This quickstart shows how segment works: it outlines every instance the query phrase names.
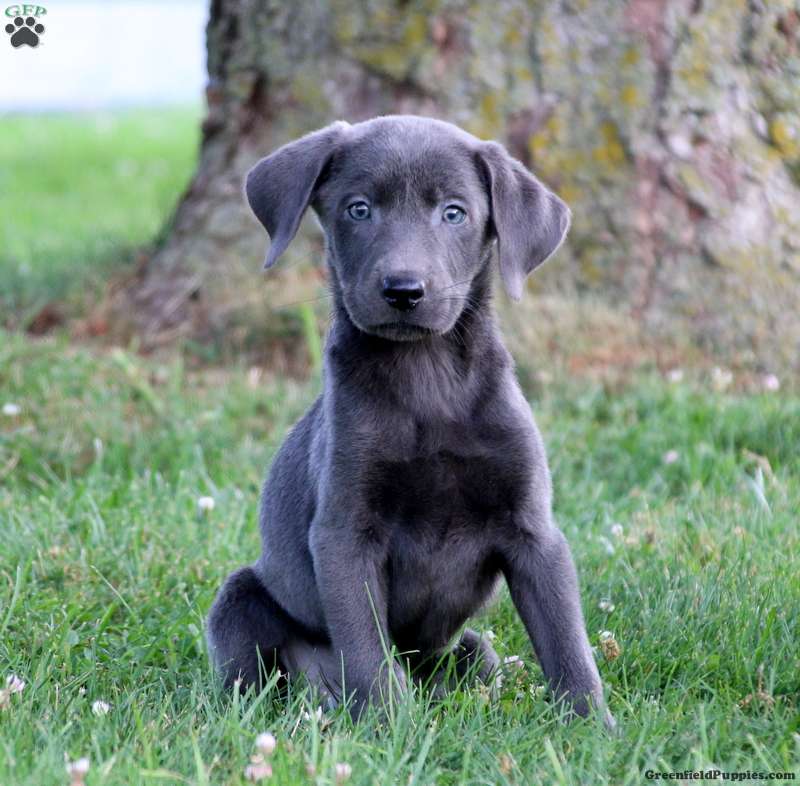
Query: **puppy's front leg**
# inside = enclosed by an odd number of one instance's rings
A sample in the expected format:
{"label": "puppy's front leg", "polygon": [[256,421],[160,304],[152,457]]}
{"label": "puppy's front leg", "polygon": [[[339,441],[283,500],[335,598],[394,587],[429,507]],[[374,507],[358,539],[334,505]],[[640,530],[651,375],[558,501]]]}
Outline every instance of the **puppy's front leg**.
{"label": "puppy's front leg", "polygon": [[383,562],[382,547],[353,526],[351,521],[341,524],[333,523],[326,517],[325,523],[315,522],[311,527],[310,542],[316,579],[334,652],[341,655],[346,693],[353,697],[352,713],[357,717],[367,702],[381,703],[389,700],[390,694],[405,690],[405,676],[398,664],[392,664],[394,674],[388,674],[385,650],[389,645],[385,580],[379,569]]}
{"label": "puppy's front leg", "polygon": [[517,539],[506,555],[505,573],[511,595],[531,639],[539,661],[555,696],[570,701],[575,712],[584,716],[588,714],[592,705],[603,712],[606,726],[614,727],[613,717],[605,709],[601,682],[588,639],[581,609],[577,577],[568,545],[562,533],[550,520],[549,514],[539,516],[529,513],[530,519],[520,522]]}

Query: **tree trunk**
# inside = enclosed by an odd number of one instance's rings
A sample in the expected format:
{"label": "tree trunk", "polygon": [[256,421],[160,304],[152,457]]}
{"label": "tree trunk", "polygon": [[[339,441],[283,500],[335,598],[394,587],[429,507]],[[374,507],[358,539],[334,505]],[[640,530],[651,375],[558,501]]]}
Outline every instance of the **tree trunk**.
{"label": "tree trunk", "polygon": [[598,296],[630,312],[649,330],[682,330],[706,346],[733,348],[768,366],[800,365],[800,66],[797,4],[756,0],[558,0],[473,2],[469,0],[327,0],[293,3],[276,0],[214,0],[208,28],[208,109],[198,170],[179,207],[165,241],[124,292],[121,304],[148,345],[174,335],[229,330],[249,308],[272,307],[297,269],[290,260],[321,258],[318,232],[304,233],[292,247],[289,265],[265,282],[258,279],[266,238],[241,197],[242,174],[258,158],[290,139],[339,117],[354,122],[383,113],[421,113],[448,119],[479,136],[500,139],[572,205],[575,219],[569,240],[557,259],[534,278],[533,287]]}

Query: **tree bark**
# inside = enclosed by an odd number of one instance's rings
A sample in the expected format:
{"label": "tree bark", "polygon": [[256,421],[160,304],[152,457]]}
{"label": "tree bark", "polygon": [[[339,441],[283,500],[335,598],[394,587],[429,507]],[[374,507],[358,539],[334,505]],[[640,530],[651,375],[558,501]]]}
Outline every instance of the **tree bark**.
{"label": "tree bark", "polygon": [[493,0],[327,0],[293,3],[276,0],[213,0],[208,31],[208,108],[198,169],[162,245],[123,292],[119,304],[148,345],[176,335],[225,331],[249,309],[268,309],[296,269],[290,260],[321,259],[318,232],[304,233],[292,247],[289,263],[266,284],[257,278],[267,239],[240,196],[243,174],[255,160],[289,139],[341,117],[352,122],[385,113],[420,113],[445,118],[482,137],[500,139],[572,205],[575,219],[568,243],[555,262],[534,279],[533,287],[596,296],[629,312],[649,331],[682,330],[700,345],[743,352],[755,365],[800,367],[800,87],[800,4],[737,0]]}

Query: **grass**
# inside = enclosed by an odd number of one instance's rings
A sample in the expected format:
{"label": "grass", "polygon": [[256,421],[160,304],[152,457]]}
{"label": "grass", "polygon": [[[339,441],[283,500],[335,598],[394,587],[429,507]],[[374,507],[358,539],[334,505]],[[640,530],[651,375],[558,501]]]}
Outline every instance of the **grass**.
{"label": "grass", "polygon": [[[315,386],[261,379],[245,370],[187,372],[178,361],[155,365],[118,350],[100,355],[56,339],[38,343],[5,333],[0,354],[0,389],[22,412],[0,420],[0,525],[5,539],[0,565],[0,674],[15,673],[27,682],[0,720],[0,784],[64,784],[64,756],[92,758],[88,783],[241,783],[256,733],[270,729],[278,739],[274,783],[307,783],[306,763],[316,765],[316,783],[331,783],[334,762],[351,763],[354,783],[641,783],[644,769],[720,768],[734,770],[797,771],[800,751],[798,624],[800,559],[797,513],[800,508],[800,399],[787,395],[717,394],[701,379],[675,385],[650,375],[621,390],[551,382],[533,402],[552,457],[558,515],[580,567],[587,622],[593,644],[608,629],[622,648],[612,662],[597,654],[621,733],[607,736],[591,720],[565,725],[538,688],[542,678],[506,594],[477,624],[494,632],[501,655],[521,655],[527,667],[509,679],[498,702],[468,688],[439,703],[418,692],[387,729],[373,720],[354,726],[343,712],[315,719],[313,700],[299,686],[285,702],[272,693],[232,699],[220,692],[207,666],[202,620],[225,573],[257,556],[256,503],[262,472],[287,428],[312,398]],[[97,699],[111,703],[109,715],[95,717],[90,706]],[[214,497],[215,510],[199,514],[196,499]],[[664,463],[667,451],[678,451],[676,461]],[[761,689],[764,696],[740,704]]]}
{"label": "grass", "polygon": [[192,172],[199,135],[199,108],[138,110],[112,114],[0,115],[0,312],[21,325],[49,300],[90,295],[98,290],[109,271],[130,258],[136,248],[150,241],[163,225]]}
{"label": "grass", "polygon": [[[297,383],[240,367],[188,369],[179,356],[147,361],[124,350],[74,345],[61,333],[40,341],[0,330],[0,405],[15,403],[19,414],[0,414],[0,680],[14,673],[27,683],[0,711],[0,784],[66,784],[65,759],[91,758],[87,784],[240,784],[258,732],[270,729],[278,739],[272,782],[332,784],[337,761],[351,764],[353,784],[640,784],[646,770],[718,769],[798,772],[800,768],[800,527],[800,398],[792,391],[752,394],[716,391],[713,379],[700,370],[673,384],[651,371],[611,385],[526,370],[525,379],[539,382],[532,402],[549,448],[557,513],[579,566],[587,624],[620,733],[608,735],[593,720],[564,724],[541,690],[541,674],[506,593],[475,625],[494,632],[501,656],[521,655],[525,668],[511,671],[497,701],[467,687],[438,702],[418,690],[384,727],[373,717],[355,726],[342,711],[317,718],[314,699],[298,684],[284,701],[271,691],[244,697],[222,694],[207,664],[202,621],[223,577],[258,554],[256,504],[263,472],[289,426],[311,401],[319,383]],[[0,121],[0,308],[16,308],[14,322],[50,298],[83,296],[157,231],[191,170],[196,134],[194,113],[182,110],[109,116],[6,118]],[[610,632],[622,651],[616,659],[605,658],[600,632]],[[200,496],[214,497],[213,511],[198,511]],[[110,703],[108,715],[92,713],[95,700]]]}

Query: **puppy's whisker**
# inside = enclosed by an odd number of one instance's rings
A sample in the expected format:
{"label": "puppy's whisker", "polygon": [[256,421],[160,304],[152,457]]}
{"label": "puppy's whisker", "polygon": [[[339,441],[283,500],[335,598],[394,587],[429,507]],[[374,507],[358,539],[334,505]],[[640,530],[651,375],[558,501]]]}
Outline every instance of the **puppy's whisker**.
{"label": "puppy's whisker", "polygon": [[436,291],[432,293],[430,293],[434,295],[446,291],[455,287],[471,283],[472,279],[469,278],[461,281],[455,282]]}
{"label": "puppy's whisker", "polygon": [[310,298],[286,303],[278,304],[272,307],[275,310],[280,310],[298,306],[321,302],[322,301],[333,297],[332,291],[317,297]]}

